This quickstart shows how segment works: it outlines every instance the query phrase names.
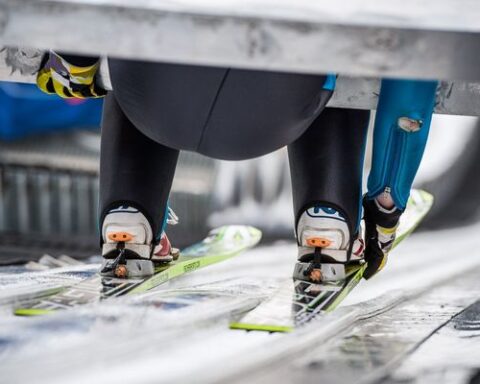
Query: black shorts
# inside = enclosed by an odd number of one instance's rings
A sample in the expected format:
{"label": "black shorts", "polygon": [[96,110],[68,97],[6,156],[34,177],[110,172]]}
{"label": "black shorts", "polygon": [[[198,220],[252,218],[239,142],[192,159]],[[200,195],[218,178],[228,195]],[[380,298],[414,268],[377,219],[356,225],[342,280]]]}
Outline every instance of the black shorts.
{"label": "black shorts", "polygon": [[194,151],[214,158],[237,160],[261,156],[291,143],[301,136],[323,109],[333,92],[323,89],[326,77],[322,75],[308,75],[159,63],[140,62],[110,59],[110,73],[116,99],[126,116],[137,129],[152,140],[173,149]]}

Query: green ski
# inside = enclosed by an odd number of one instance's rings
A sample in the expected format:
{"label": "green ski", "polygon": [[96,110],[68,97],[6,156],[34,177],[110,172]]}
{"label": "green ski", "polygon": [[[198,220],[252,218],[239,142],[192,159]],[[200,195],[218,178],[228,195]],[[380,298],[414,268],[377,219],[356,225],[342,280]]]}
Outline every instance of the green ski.
{"label": "green ski", "polygon": [[158,268],[153,276],[134,279],[123,279],[111,277],[103,277],[98,274],[60,292],[46,298],[29,303],[21,308],[17,308],[14,313],[21,316],[30,316],[41,315],[73,307],[127,294],[133,294],[145,292],[173,279],[196,270],[231,258],[256,245],[261,240],[261,232],[257,229],[249,226],[234,225],[221,227],[211,231],[204,240],[181,251],[179,258],[173,262]]}
{"label": "green ski", "polygon": [[[362,279],[366,264],[361,265],[354,265],[347,270],[346,278],[335,282],[315,283],[290,278],[282,284],[279,289],[273,296],[245,315],[241,319],[230,324],[231,329],[253,330],[275,332],[288,332],[314,318],[318,313],[333,311],[357,285]],[[405,211],[401,218],[398,234],[393,247],[395,247],[414,231],[432,207],[433,201],[433,196],[425,191],[413,190]]]}

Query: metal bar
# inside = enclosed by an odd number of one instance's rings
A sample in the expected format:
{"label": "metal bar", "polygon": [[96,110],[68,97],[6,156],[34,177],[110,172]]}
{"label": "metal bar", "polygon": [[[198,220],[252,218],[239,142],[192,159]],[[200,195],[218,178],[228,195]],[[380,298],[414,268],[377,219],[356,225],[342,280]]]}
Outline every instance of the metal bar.
{"label": "metal bar", "polygon": [[[437,94],[437,104],[434,112],[442,114],[465,115],[480,116],[480,83],[474,83],[445,81],[440,84]],[[364,109],[376,109],[378,98],[380,83],[379,79],[345,77],[340,76],[333,96],[328,105],[334,107]],[[0,80],[33,83],[35,79],[34,72],[38,69],[42,53],[35,49],[28,49],[6,48],[0,54]],[[108,71],[108,66],[104,60],[101,67],[102,81],[111,90],[111,86]]]}
{"label": "metal bar", "polygon": [[[442,114],[459,115],[480,116],[480,83],[470,83],[459,81],[454,82],[448,81],[442,81],[437,89],[435,113]],[[380,87],[380,80],[376,79],[360,78],[339,77],[334,94],[328,105],[333,107],[363,109],[376,109]]]}
{"label": "metal bar", "polygon": [[0,0],[0,45],[28,46],[94,54],[104,54],[114,57],[185,63],[311,73],[332,72],[360,76],[381,77],[390,76],[480,81],[480,3],[476,0],[345,0],[336,3],[324,0],[136,0]]}

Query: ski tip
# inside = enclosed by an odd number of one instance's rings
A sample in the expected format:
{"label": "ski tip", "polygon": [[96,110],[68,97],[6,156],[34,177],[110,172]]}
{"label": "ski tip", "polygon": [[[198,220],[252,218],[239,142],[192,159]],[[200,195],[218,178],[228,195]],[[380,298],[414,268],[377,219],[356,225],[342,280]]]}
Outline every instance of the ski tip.
{"label": "ski tip", "polygon": [[421,203],[425,204],[430,207],[434,202],[434,196],[430,193],[424,190],[420,189],[412,189],[410,193],[409,203],[416,205],[417,204]]}
{"label": "ski tip", "polygon": [[230,329],[250,331],[276,332],[281,332],[285,333],[293,331],[293,327],[289,326],[281,326],[262,324],[254,324],[238,322],[231,322],[230,325]]}
{"label": "ski tip", "polygon": [[249,225],[248,230],[252,239],[251,244],[250,246],[252,247],[258,244],[261,240],[263,235],[261,230],[255,227]]}
{"label": "ski tip", "polygon": [[231,225],[226,225],[213,229],[208,233],[222,237],[228,237],[226,238],[232,237],[234,238],[238,236],[243,237],[250,240],[252,246],[260,241],[262,236],[262,232],[258,228],[247,225],[243,225],[233,224]]}
{"label": "ski tip", "polygon": [[39,316],[53,313],[56,311],[45,309],[25,308],[14,309],[14,315],[19,316]]}

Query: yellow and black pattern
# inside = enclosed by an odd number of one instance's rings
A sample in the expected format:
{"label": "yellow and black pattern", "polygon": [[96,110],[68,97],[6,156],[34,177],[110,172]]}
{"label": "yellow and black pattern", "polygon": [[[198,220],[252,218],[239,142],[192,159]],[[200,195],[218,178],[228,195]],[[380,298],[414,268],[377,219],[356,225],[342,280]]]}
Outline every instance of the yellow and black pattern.
{"label": "yellow and black pattern", "polygon": [[88,66],[76,66],[69,63],[63,58],[51,50],[43,58],[40,69],[37,75],[37,86],[44,92],[50,94],[56,94],[63,98],[97,98],[105,96],[107,92],[96,84],[96,77],[99,66],[99,61],[92,65]]}

